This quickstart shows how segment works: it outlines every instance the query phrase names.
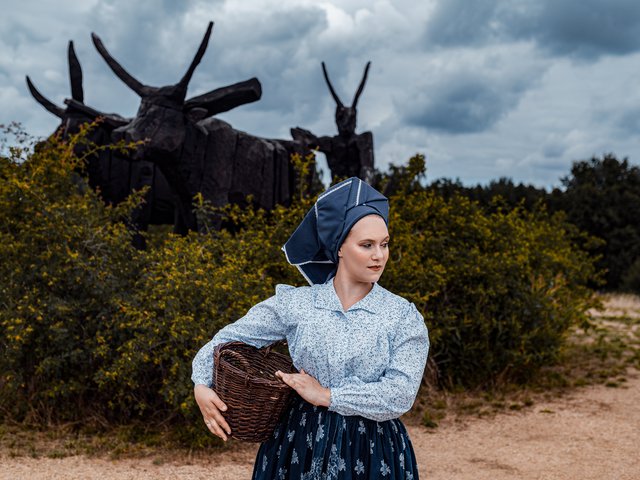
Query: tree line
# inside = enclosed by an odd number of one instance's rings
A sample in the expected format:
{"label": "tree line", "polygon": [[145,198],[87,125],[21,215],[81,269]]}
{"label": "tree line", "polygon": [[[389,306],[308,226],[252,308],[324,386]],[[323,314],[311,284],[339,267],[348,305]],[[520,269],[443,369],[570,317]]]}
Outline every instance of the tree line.
{"label": "tree line", "polygon": [[[459,180],[439,179],[423,188],[440,194],[444,199],[450,199],[455,195],[461,195],[476,202],[489,212],[500,208],[512,209],[520,206],[529,211],[543,208],[552,213],[564,212],[566,220],[591,236],[602,240],[601,242],[583,241],[580,246],[597,258],[596,267],[604,272],[603,284],[591,286],[611,291],[620,291],[640,294],[640,168],[630,164],[627,158],[620,160],[613,153],[574,162],[569,174],[561,178],[561,186],[550,190],[520,183],[516,184],[509,178],[499,178],[486,185],[464,186]],[[403,168],[392,168],[391,176],[400,174]],[[414,188],[421,188],[417,182]]]}

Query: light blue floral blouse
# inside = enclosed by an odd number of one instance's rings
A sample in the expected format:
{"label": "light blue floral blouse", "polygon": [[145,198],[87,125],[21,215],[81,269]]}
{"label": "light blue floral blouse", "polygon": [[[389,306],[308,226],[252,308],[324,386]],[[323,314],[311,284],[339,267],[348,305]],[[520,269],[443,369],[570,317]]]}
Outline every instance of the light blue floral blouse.
{"label": "light blue floral blouse", "polygon": [[281,284],[277,285],[275,295],[251,308],[245,316],[221,329],[196,355],[193,361],[192,381],[196,384],[212,385],[214,346],[231,341],[240,341],[259,348],[286,338],[293,363],[298,370],[303,369],[331,390],[329,410],[345,415],[358,415],[377,421],[383,421],[399,417],[410,409],[416,397],[426,363],[429,346],[428,332],[422,316],[412,303],[374,283],[372,290],[345,312],[330,278],[325,284],[297,287]]}

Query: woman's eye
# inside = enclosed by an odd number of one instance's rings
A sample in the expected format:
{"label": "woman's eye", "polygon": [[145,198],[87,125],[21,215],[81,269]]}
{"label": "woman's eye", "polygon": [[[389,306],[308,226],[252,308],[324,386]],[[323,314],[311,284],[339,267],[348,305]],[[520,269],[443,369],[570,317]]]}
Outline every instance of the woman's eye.
{"label": "woman's eye", "polygon": [[371,246],[371,244],[363,244],[362,246],[366,248],[370,248]]}

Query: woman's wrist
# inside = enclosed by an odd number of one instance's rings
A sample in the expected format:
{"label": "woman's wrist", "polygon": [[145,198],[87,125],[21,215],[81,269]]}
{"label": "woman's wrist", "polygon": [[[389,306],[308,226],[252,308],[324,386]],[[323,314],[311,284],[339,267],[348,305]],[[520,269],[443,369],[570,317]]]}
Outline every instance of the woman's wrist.
{"label": "woman's wrist", "polygon": [[331,392],[330,388],[324,387],[323,390],[321,401],[321,406],[328,407],[330,406],[331,402]]}

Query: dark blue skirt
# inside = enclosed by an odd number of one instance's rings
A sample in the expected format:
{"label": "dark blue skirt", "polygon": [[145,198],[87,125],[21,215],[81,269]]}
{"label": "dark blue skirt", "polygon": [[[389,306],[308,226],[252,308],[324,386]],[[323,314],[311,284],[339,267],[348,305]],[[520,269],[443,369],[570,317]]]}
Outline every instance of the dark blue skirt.
{"label": "dark blue skirt", "polygon": [[297,397],[289,411],[277,426],[272,437],[261,444],[256,458],[252,480],[294,479],[299,480],[320,480],[419,479],[414,452],[405,427],[399,419],[378,422],[358,416],[343,416],[324,407],[317,407]]}

